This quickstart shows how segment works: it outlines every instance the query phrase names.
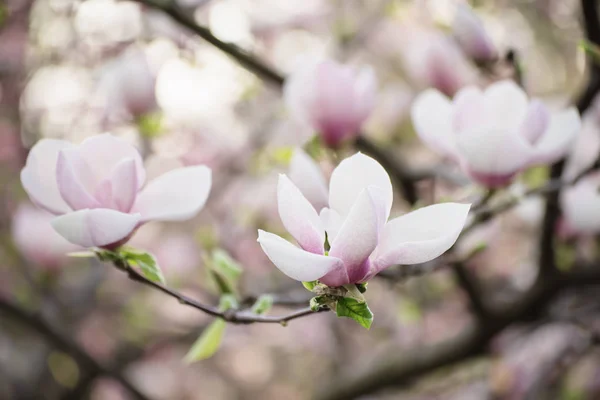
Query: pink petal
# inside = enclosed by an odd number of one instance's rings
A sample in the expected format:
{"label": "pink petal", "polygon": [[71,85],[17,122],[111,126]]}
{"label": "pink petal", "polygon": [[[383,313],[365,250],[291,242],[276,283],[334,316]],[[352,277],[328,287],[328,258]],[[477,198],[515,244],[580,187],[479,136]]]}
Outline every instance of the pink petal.
{"label": "pink petal", "polygon": [[546,132],[550,119],[550,114],[546,106],[540,100],[532,100],[528,107],[527,113],[521,127],[520,133],[532,144],[536,143],[541,136]]}
{"label": "pink petal", "polygon": [[167,221],[179,221],[191,218],[197,214],[203,207],[208,197],[211,186],[211,170],[205,166],[193,166],[170,171],[151,181],[138,195],[132,210],[142,215],[142,223],[150,220]]}
{"label": "pink petal", "polygon": [[98,135],[88,138],[81,143],[78,148],[80,155],[86,162],[98,177],[107,177],[107,173],[114,170],[118,163],[125,159],[131,158],[135,160],[138,180],[138,188],[142,187],[145,181],[145,172],[140,154],[137,149],[125,141],[112,135],[107,133],[107,134]]}
{"label": "pink petal", "polygon": [[485,116],[483,100],[483,93],[477,86],[469,86],[458,91],[453,100],[452,106],[453,118],[453,126],[455,134],[458,135],[465,130],[481,128],[485,126]]}
{"label": "pink petal", "polygon": [[381,236],[380,242],[372,258],[372,267],[369,278],[378,272],[394,264],[416,264],[431,260],[439,256],[449,249],[456,241],[464,226],[471,204],[443,203],[422,208],[391,220],[385,227]]}
{"label": "pink petal", "polygon": [[453,34],[463,50],[468,56],[476,60],[486,61],[495,59],[497,52],[481,21],[472,9],[466,4],[461,3],[457,6],[454,20],[452,26]]}
{"label": "pink petal", "polygon": [[504,80],[488,86],[484,93],[485,118],[487,122],[487,126],[491,129],[513,133],[517,132],[525,118],[527,111],[528,103],[527,96],[523,90],[512,80]]}
{"label": "pink petal", "polygon": [[343,217],[347,216],[356,201],[363,190],[370,186],[374,186],[381,189],[379,197],[385,208],[385,219],[387,220],[392,206],[393,196],[393,191],[391,182],[389,176],[383,167],[375,160],[361,153],[356,154],[342,161],[335,169],[332,174],[330,181],[330,196],[329,201],[330,207]]}
{"label": "pink petal", "polygon": [[295,150],[290,163],[289,174],[289,178],[298,188],[310,203],[314,206],[316,210],[320,210],[328,204],[328,190],[325,178],[317,163],[307,154],[303,150],[299,148]]}
{"label": "pink petal", "polygon": [[57,232],[70,242],[85,247],[105,247],[119,242],[128,237],[136,228],[140,220],[140,214],[126,214],[114,210],[104,209],[85,209],[66,214],[62,216],[57,217],[52,221],[52,225]]}
{"label": "pink petal", "polygon": [[331,244],[330,255],[341,259],[344,263],[350,283],[361,281],[369,269],[365,262],[371,254],[377,245],[380,228],[380,224],[378,220],[378,214],[377,203],[373,198],[374,194],[369,188],[362,191],[352,208],[348,216],[341,227],[335,239]]}
{"label": "pink petal", "polygon": [[320,217],[322,224],[325,229],[327,233],[328,241],[331,244],[335,239],[344,221],[340,215],[336,211],[329,208],[323,208],[320,213]]}
{"label": "pink petal", "polygon": [[298,243],[304,250],[317,254],[323,254],[324,250],[325,232],[320,220],[319,216],[313,207],[296,186],[284,175],[280,175],[278,186],[278,208],[280,217],[287,231],[296,239]]}
{"label": "pink petal", "polygon": [[419,95],[414,102],[411,109],[412,122],[415,130],[420,139],[431,149],[435,151],[442,156],[447,157],[456,157],[455,135],[453,129],[453,113],[452,106],[448,98],[435,89],[428,89]]}
{"label": "pink petal", "polygon": [[81,160],[77,151],[73,149],[65,149],[60,151],[58,159],[56,177],[60,193],[62,197],[73,210],[87,209],[92,208],[99,208],[101,203],[88,191],[84,183],[80,177],[87,175],[86,173],[82,173],[82,171],[89,170],[84,160]]}
{"label": "pink petal", "polygon": [[581,128],[581,119],[579,113],[575,108],[572,107],[552,116],[548,128],[535,145],[535,159],[534,164],[550,163],[555,161],[564,156],[570,149],[573,142]]}
{"label": "pink petal", "polygon": [[116,165],[113,171],[111,179],[112,195],[112,199],[113,207],[122,212],[129,212],[134,204],[138,191],[137,170],[135,160],[131,158],[123,160]]}
{"label": "pink petal", "polygon": [[300,281],[313,281],[319,279],[331,271],[336,270],[343,269],[343,262],[339,259],[334,257],[315,254],[303,250],[293,245],[282,238],[274,234],[259,230],[258,233],[258,241],[267,256],[279,270],[291,278]]}
{"label": "pink petal", "polygon": [[25,190],[33,202],[39,206],[54,214],[62,214],[71,211],[69,206],[61,197],[57,182],[56,175],[58,155],[61,150],[72,146],[72,144],[66,141],[51,139],[42,139],[30,150],[25,166],[21,172],[21,181]]}

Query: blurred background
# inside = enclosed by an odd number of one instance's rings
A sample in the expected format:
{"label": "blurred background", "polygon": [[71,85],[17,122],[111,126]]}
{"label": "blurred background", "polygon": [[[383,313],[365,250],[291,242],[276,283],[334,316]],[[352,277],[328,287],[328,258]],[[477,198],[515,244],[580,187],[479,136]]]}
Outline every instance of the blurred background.
{"label": "blurred background", "polygon": [[[276,209],[277,173],[286,172],[293,149],[311,142],[312,132],[291,117],[283,102],[280,88],[243,68],[236,61],[145,2],[105,0],[3,0],[0,9],[0,299],[8,299],[32,318],[44,321],[42,326],[0,311],[0,399],[131,399],[121,380],[129,382],[150,399],[308,399],[343,373],[364,368],[388,352],[395,354],[446,340],[464,329],[472,319],[465,296],[446,267],[422,276],[399,279],[393,274],[372,280],[366,296],[376,317],[371,331],[326,312],[293,321],[288,325],[226,325],[220,347],[212,357],[187,366],[181,359],[212,318],[133,282],[108,264],[65,256],[76,249],[52,231],[49,215],[30,204],[18,179],[29,149],[39,138],[62,138],[77,142],[106,130],[135,144],[143,154],[150,178],[177,166],[203,164],[213,168],[213,188],[206,208],[192,221],[175,224],[150,223],[139,230],[130,244],[155,254],[170,286],[212,305],[219,295],[207,270],[221,251],[243,270],[239,287],[240,300],[250,304],[261,293],[273,294],[275,315],[306,304],[311,294],[278,271],[263,254],[256,240],[258,228],[284,234]],[[471,2],[498,50],[499,59],[491,66],[473,62],[460,48],[450,33],[456,0],[177,0],[176,8],[223,41],[236,44],[285,76],[310,59],[332,58],[355,65],[372,65],[380,82],[377,103],[363,134],[416,171],[440,167],[442,161],[416,139],[410,119],[411,101],[423,89],[433,86],[452,96],[461,87],[515,76],[514,57],[518,57],[519,73],[528,93],[560,106],[578,92],[584,78],[585,58],[578,0],[480,0]],[[365,398],[448,399],[600,399],[600,351],[578,325],[560,318],[547,318],[525,326],[511,327],[496,337],[488,354],[443,370],[411,386],[384,391]],[[534,198],[472,231],[456,247],[465,254],[483,242],[488,246],[466,265],[480,278],[482,287],[505,300],[524,290],[535,279],[541,200]],[[578,315],[598,327],[600,296],[592,289],[567,296],[557,304],[557,315]],[[476,189],[463,183],[421,181],[417,188],[428,204],[433,191],[440,198],[464,199]],[[594,236],[572,240],[561,254],[567,258],[593,258],[597,250]],[[326,173],[336,165],[329,153],[312,149]],[[522,176],[523,186],[544,180],[546,170],[536,169]],[[397,193],[393,212],[397,215],[411,208]],[[585,122],[594,133],[599,115],[592,106]]]}

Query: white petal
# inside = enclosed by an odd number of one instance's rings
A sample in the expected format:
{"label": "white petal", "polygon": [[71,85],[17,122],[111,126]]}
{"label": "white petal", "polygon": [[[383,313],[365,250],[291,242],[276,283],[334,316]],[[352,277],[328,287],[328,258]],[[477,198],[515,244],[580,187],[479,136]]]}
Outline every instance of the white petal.
{"label": "white petal", "polygon": [[285,84],[283,90],[284,99],[287,107],[290,112],[295,119],[308,125],[312,125],[314,119],[313,116],[314,106],[317,96],[316,74],[318,63],[311,62],[306,65],[292,72],[289,77],[285,80]]}
{"label": "white petal", "polygon": [[300,281],[313,281],[322,277],[331,271],[336,269],[343,268],[343,262],[339,259],[334,257],[315,254],[305,251],[293,245],[282,238],[271,233],[259,230],[258,240],[263,250],[268,257],[278,269],[291,278]]}
{"label": "white petal", "polygon": [[63,140],[47,139],[42,139],[30,150],[25,166],[21,172],[21,181],[25,190],[35,204],[55,214],[61,214],[71,211],[66,202],[61,197],[56,178],[56,174],[58,155],[61,150],[73,145]]}
{"label": "white petal", "polygon": [[414,128],[418,136],[427,146],[441,155],[447,157],[455,157],[455,141],[453,127],[452,106],[450,100],[438,91],[433,89],[428,89],[419,95],[414,102],[411,109],[411,115]]}
{"label": "white petal", "polygon": [[484,112],[483,92],[477,86],[469,86],[458,91],[453,100],[452,105],[453,117],[452,122],[455,134],[460,136],[460,132],[471,129],[475,129],[484,127],[486,122]]}
{"label": "white petal", "polygon": [[347,216],[359,196],[363,190],[370,186],[374,186],[381,189],[379,201],[383,202],[385,209],[385,220],[388,217],[392,206],[393,196],[393,191],[391,182],[389,176],[383,167],[375,160],[361,153],[357,153],[341,162],[335,169],[332,174],[330,181],[330,194],[329,201],[330,207],[340,214],[343,217]]}
{"label": "white petal", "polygon": [[287,231],[296,239],[298,243],[304,250],[317,254],[323,254],[324,250],[325,232],[318,214],[313,207],[296,186],[292,183],[288,177],[283,174],[279,176],[278,191],[278,211],[283,224]]}
{"label": "white petal", "polygon": [[514,132],[518,131],[526,115],[528,106],[528,100],[524,91],[513,80],[504,80],[491,85],[485,90],[484,95],[485,116],[488,127],[503,131],[507,131]]}
{"label": "white petal", "polygon": [[536,164],[553,162],[565,155],[570,149],[570,147],[581,128],[581,119],[579,113],[575,108],[572,107],[552,116],[547,130],[535,145],[535,162]]}
{"label": "white petal", "polygon": [[107,177],[107,173],[114,170],[117,164],[124,159],[131,158],[135,159],[138,181],[138,189],[145,183],[145,172],[140,154],[137,149],[125,141],[110,134],[106,133],[88,138],[78,146],[78,150],[81,156],[96,174],[98,178]]}
{"label": "white petal", "polygon": [[325,229],[327,233],[328,240],[330,244],[334,241],[344,221],[340,215],[336,211],[329,208],[323,208],[320,213],[320,217],[322,224]]}
{"label": "white petal", "polygon": [[85,247],[101,247],[117,243],[129,236],[134,230],[140,220],[140,214],[127,214],[108,209],[86,209],[73,212],[57,217],[52,221],[52,225],[57,232],[70,242]]}
{"label": "white petal", "polygon": [[61,196],[73,210],[87,209],[92,208],[99,208],[100,204],[96,198],[87,190],[86,186],[80,177],[87,175],[83,171],[89,170],[84,160],[80,159],[78,153],[70,148],[60,151],[57,164],[56,178]]}
{"label": "white petal", "polygon": [[587,176],[582,179],[575,185],[564,190],[561,194],[561,204],[568,227],[577,233],[586,234],[600,233],[600,176],[596,175]]}
{"label": "white petal", "polygon": [[335,239],[331,244],[329,255],[343,260],[350,282],[357,282],[364,278],[366,271],[361,270],[365,262],[371,254],[377,245],[380,228],[380,222],[378,216],[377,203],[372,197],[373,195],[368,188],[362,191],[340,229]]}
{"label": "white petal", "polygon": [[328,204],[328,190],[324,175],[315,161],[307,154],[303,150],[299,148],[295,150],[290,163],[289,174],[290,180],[295,184],[310,203],[314,206],[316,210],[320,210]]}
{"label": "white petal", "polygon": [[357,71],[354,83],[354,112],[358,120],[363,120],[367,118],[371,112],[375,104],[377,89],[377,77],[372,67],[364,67]]}
{"label": "white petal", "polygon": [[141,214],[143,223],[150,220],[167,221],[179,221],[191,218],[201,210],[207,200],[211,186],[211,170],[205,166],[193,166],[169,171],[150,182],[139,194],[132,210]]}
{"label": "white petal", "polygon": [[137,195],[138,189],[137,171],[135,161],[134,159],[129,158],[123,160],[116,165],[111,176],[112,198],[113,207],[123,212],[129,212],[133,205]]}
{"label": "white petal", "polygon": [[527,113],[520,129],[521,135],[525,137],[532,144],[537,142],[547,129],[550,121],[550,114],[546,106],[541,101],[537,100],[532,100],[528,107]]}
{"label": "white petal", "polygon": [[372,259],[373,263],[371,276],[389,266],[396,264],[414,264],[429,261],[439,256],[449,249],[456,241],[464,226],[470,208],[470,204],[444,203],[422,208],[392,220],[385,226],[379,245]]}
{"label": "white petal", "polygon": [[596,116],[591,114],[586,114],[582,122],[582,128],[578,134],[574,144],[567,159],[567,164],[565,165],[564,176],[567,180],[571,180],[584,171],[593,165],[600,153],[600,128],[596,120]]}
{"label": "white petal", "polygon": [[471,130],[463,132],[458,136],[457,145],[464,162],[469,170],[478,174],[485,174],[508,175],[517,172],[529,163],[534,153],[533,147],[517,132],[512,132],[489,129],[483,130]]}

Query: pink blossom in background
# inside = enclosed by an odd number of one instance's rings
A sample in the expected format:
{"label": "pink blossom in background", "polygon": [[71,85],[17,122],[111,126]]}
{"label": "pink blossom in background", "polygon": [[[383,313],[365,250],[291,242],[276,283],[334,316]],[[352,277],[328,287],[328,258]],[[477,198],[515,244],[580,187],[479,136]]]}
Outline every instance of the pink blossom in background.
{"label": "pink blossom in background", "polygon": [[198,166],[175,169],[155,178],[144,186],[146,173],[139,152],[125,141],[108,134],[89,137],[78,146],[64,140],[46,139],[40,140],[30,151],[25,168],[21,171],[21,182],[34,203],[57,216],[52,221],[53,228],[70,242],[85,247],[97,247],[112,248],[124,243],[139,226],[150,221],[179,221],[191,218],[201,210],[207,199],[211,185],[211,170],[204,166]]}
{"label": "pink blossom in background", "polygon": [[[388,221],[392,205],[393,189],[387,172],[377,161],[359,152],[341,162],[333,172],[329,186],[329,208],[323,208],[319,214],[293,182],[285,175],[280,175],[277,194],[279,214],[285,228],[296,240],[300,247],[296,247],[279,236],[260,230],[258,241],[269,258],[280,270],[293,279],[304,281],[319,280],[330,287],[367,281],[383,269],[395,264],[415,264],[428,261],[441,255],[454,244],[464,225],[470,206],[466,204],[448,203],[428,206]],[[331,246],[327,254],[324,247],[326,235]]]}
{"label": "pink blossom in background", "polygon": [[588,235],[600,233],[600,174],[596,173],[587,176],[581,179],[574,185],[563,190],[560,199],[563,212],[562,233],[568,236],[579,234]]}
{"label": "pink blossom in background", "polygon": [[428,90],[419,95],[413,104],[412,113],[413,124],[418,135],[427,146],[441,155],[449,158],[458,163],[471,178],[482,185],[490,187],[501,187],[509,184],[517,173],[533,165],[547,164],[559,159],[567,153],[581,126],[581,119],[576,109],[572,107],[556,113],[551,114],[544,104],[537,99],[529,100],[523,90],[512,81],[502,81],[493,84],[483,91],[476,87],[468,87],[459,91],[452,101],[437,90]]}
{"label": "pink blossom in background", "polygon": [[369,116],[375,104],[377,81],[374,72],[370,67],[358,68],[337,63],[333,61],[325,61],[303,66],[291,75],[286,82],[284,89],[285,102],[294,117],[312,127],[322,138],[329,147],[338,147],[342,141],[358,135],[364,123]]}
{"label": "pink blossom in background", "polygon": [[55,216],[30,204],[21,204],[13,216],[11,230],[12,237],[15,245],[26,259],[40,266],[51,269],[55,269],[61,267],[68,259],[67,253],[76,251],[81,249],[81,248],[67,241],[52,228],[51,222]]}
{"label": "pink blossom in background", "polygon": [[476,61],[491,61],[497,58],[497,51],[491,39],[486,31],[482,22],[469,5],[465,3],[461,3],[457,5],[452,25],[452,33],[464,53]]}

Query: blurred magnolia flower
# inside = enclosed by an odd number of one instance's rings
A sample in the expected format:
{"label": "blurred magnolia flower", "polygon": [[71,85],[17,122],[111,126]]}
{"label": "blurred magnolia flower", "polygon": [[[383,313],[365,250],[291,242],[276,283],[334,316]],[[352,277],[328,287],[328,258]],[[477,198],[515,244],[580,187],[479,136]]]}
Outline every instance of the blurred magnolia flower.
{"label": "blurred magnolia flower", "polygon": [[561,229],[564,235],[569,236],[579,234],[587,235],[600,233],[600,174],[596,173],[587,176],[581,179],[574,185],[563,190],[560,199],[563,212],[563,219]]}
{"label": "blurred magnolia flower", "polygon": [[600,127],[597,121],[597,117],[592,114],[585,114],[583,117],[582,128],[577,136],[575,141],[567,158],[563,176],[568,181],[573,180],[580,174],[593,165],[597,158],[600,151]]}
{"label": "blurred magnolia flower", "polygon": [[[319,214],[297,187],[286,175],[280,175],[278,187],[278,210],[284,226],[296,240],[300,247],[295,246],[279,236],[260,230],[258,240],[263,250],[272,262],[284,273],[293,279],[304,281],[318,280],[332,287],[353,283],[365,282],[382,270],[394,264],[414,264],[428,261],[441,255],[454,244],[465,223],[470,206],[466,204],[448,203],[429,206],[388,221],[392,205],[393,191],[389,176],[382,166],[370,157],[358,153],[342,161],[333,172],[329,187],[329,208],[323,208]],[[331,245],[327,252],[325,247],[326,241]]]}
{"label": "blurred magnolia flower", "polygon": [[52,269],[60,267],[67,259],[66,253],[72,252],[81,248],[66,241],[63,237],[56,233],[52,227],[51,222],[54,216],[46,211],[37,208],[28,204],[21,204],[14,215],[12,221],[11,233],[16,246],[25,258],[41,266]]}
{"label": "blurred magnolia flower", "polygon": [[284,96],[288,107],[296,118],[310,126],[320,134],[326,144],[331,147],[336,147],[344,140],[358,135],[364,123],[370,114],[375,103],[377,84],[376,77],[373,70],[368,67],[360,69],[350,66],[339,64],[333,61],[324,61],[300,68],[289,77],[284,88]]}
{"label": "blurred magnolia flower", "polygon": [[485,29],[481,21],[468,4],[464,3],[459,3],[456,8],[452,26],[452,32],[459,45],[466,55],[477,61],[489,61],[494,60],[497,56],[497,51],[491,39]]}
{"label": "blurred magnolia flower", "polygon": [[536,99],[529,101],[524,91],[512,81],[502,81],[490,85],[484,92],[475,86],[461,89],[452,101],[436,90],[428,90],[419,95],[414,103],[411,111],[414,127],[421,140],[434,151],[455,161],[477,182],[488,187],[500,187],[509,184],[516,173],[532,165],[549,163],[555,161],[565,155],[581,126],[581,119],[576,109],[572,107],[552,115],[543,103]]}
{"label": "blurred magnolia flower", "polygon": [[133,47],[120,56],[110,64],[99,83],[99,92],[104,98],[107,115],[113,116],[123,114],[134,117],[139,117],[154,111],[157,107],[155,91],[156,83],[156,77],[143,50]]}
{"label": "blurred magnolia flower", "polygon": [[204,166],[199,166],[175,169],[155,178],[144,187],[145,171],[139,152],[128,143],[109,134],[105,134],[87,138],[79,146],[63,140],[43,139],[31,149],[25,166],[21,173],[21,182],[34,203],[58,216],[52,220],[52,225],[56,231],[69,241],[84,247],[96,247],[113,248],[124,243],[140,225],[150,221],[177,221],[189,219],[198,213],[207,200],[211,185],[211,170]]}

